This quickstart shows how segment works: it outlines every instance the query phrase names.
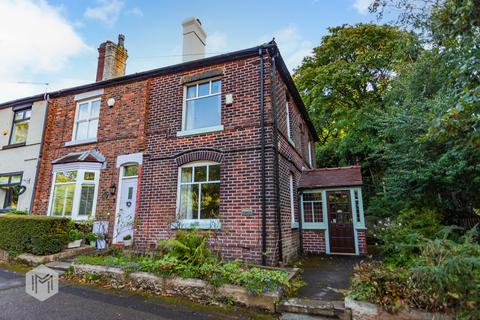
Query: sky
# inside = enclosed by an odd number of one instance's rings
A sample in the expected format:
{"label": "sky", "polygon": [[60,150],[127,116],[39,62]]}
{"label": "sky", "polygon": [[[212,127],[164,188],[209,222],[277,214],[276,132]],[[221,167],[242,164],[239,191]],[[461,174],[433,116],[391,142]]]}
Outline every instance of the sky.
{"label": "sky", "polygon": [[0,0],[0,103],[44,92],[95,82],[99,44],[107,40],[116,41],[119,33],[126,34],[125,46],[128,51],[127,74],[153,69],[181,62],[182,38],[181,21],[192,16],[200,19],[207,34],[206,55],[210,56],[255,46],[268,41],[275,37],[281,53],[291,71],[320,43],[328,27],[363,22],[376,22],[375,17],[367,11],[371,0],[205,0],[201,1],[185,0],[159,0],[155,1],[125,0]]}

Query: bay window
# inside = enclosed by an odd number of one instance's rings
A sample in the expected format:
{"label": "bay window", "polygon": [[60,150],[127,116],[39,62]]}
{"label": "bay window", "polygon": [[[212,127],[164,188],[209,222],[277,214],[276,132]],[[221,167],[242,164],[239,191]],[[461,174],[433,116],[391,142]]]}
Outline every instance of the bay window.
{"label": "bay window", "polygon": [[213,228],[218,226],[220,206],[220,165],[213,162],[201,162],[185,165],[179,168],[178,206],[178,212],[177,217],[183,226],[187,227],[195,224],[200,227]]}
{"label": "bay window", "polygon": [[95,216],[95,207],[98,190],[99,170],[78,170],[64,170],[55,172],[53,178],[53,182],[49,213],[53,216],[60,216],[69,217],[75,220],[84,220]]}

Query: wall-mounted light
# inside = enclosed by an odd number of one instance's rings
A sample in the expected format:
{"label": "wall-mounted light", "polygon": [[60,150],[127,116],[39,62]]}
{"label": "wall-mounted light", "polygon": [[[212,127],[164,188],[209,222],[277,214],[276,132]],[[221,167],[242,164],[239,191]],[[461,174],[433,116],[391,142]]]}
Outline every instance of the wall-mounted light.
{"label": "wall-mounted light", "polygon": [[117,188],[115,183],[112,183],[112,184],[109,189],[111,195],[115,195],[116,194],[116,190]]}
{"label": "wall-mounted light", "polygon": [[110,108],[114,106],[116,101],[115,100],[114,98],[109,98],[107,101],[108,108],[109,106]]}

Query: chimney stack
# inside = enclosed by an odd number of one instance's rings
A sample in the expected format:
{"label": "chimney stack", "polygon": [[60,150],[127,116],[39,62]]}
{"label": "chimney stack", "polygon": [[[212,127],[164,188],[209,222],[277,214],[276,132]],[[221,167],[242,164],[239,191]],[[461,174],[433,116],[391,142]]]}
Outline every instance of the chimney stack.
{"label": "chimney stack", "polygon": [[198,59],[204,58],[205,54],[205,47],[207,35],[201,24],[201,21],[196,18],[192,17],[188,18],[182,22],[183,32],[183,62],[186,62]]}
{"label": "chimney stack", "polygon": [[127,51],[124,46],[125,37],[123,34],[119,34],[118,39],[118,43],[116,44],[111,41],[107,41],[101,44],[98,50],[99,53],[96,79],[97,83],[99,81],[107,80],[125,75],[126,63],[128,56]]}

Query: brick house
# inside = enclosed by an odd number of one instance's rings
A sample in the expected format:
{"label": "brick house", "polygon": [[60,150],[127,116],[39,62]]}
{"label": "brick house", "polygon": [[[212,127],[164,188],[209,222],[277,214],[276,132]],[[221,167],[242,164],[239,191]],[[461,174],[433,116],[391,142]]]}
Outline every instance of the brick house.
{"label": "brick house", "polygon": [[[340,168],[335,170],[316,170],[314,144],[318,137],[288,70],[274,41],[252,48],[203,59],[206,35],[198,19],[187,19],[183,24],[184,63],[124,76],[128,53],[124,46],[124,37],[120,35],[118,43],[107,41],[100,46],[96,83],[49,93],[48,114],[33,210],[34,214],[68,216],[76,220],[92,219],[108,222],[108,232],[113,243],[121,243],[126,235],[133,236],[135,247],[142,251],[154,248],[157,240],[170,238],[178,228],[198,228],[212,230],[211,244],[227,259],[239,258],[258,263],[273,265],[291,260],[300,252],[364,254],[366,249],[359,172],[359,168]],[[14,103],[34,103],[40,96],[18,100]],[[325,179],[336,184],[319,182]]]}

